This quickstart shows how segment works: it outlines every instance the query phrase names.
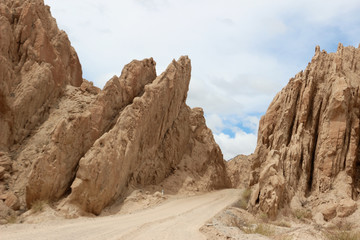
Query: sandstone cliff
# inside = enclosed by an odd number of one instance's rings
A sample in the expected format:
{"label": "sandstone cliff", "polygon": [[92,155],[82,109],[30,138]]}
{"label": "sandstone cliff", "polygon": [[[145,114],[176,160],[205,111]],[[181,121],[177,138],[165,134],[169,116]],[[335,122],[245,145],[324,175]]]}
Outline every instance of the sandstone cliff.
{"label": "sandstone cliff", "polygon": [[[124,67],[120,77],[115,76],[100,90],[87,81],[82,79],[81,67],[76,54],[64,32],[58,29],[49,9],[42,0],[30,1],[5,0],[0,3],[0,148],[0,218],[6,218],[15,211],[19,214],[31,208],[33,204],[42,199],[56,204],[59,199],[62,205],[75,206],[83,211],[98,214],[107,206],[126,195],[129,189],[140,188],[149,185],[176,186],[177,190],[189,186],[184,180],[191,179],[191,183],[197,191],[225,187],[230,185],[221,151],[215,142],[211,132],[206,126],[202,108],[191,109],[185,104],[191,73],[191,65],[189,57],[181,57],[178,61],[174,60],[161,76],[156,76],[154,59],[135,60]],[[176,177],[180,172],[182,177]]]}
{"label": "sandstone cliff", "polygon": [[250,202],[250,209],[262,211],[275,218],[280,208],[290,203],[296,206],[296,202],[301,202],[302,206],[311,203],[320,211],[331,206],[341,206],[345,201],[347,206],[345,211],[342,207],[333,208],[333,216],[350,215],[356,208],[355,200],[359,197],[359,172],[360,168],[359,153],[359,123],[360,49],[352,47],[343,47],[340,43],[337,52],[328,54],[316,47],[314,57],[305,70],[301,72],[289,81],[288,85],[277,94],[260,122],[257,147],[254,154],[250,183],[253,187],[253,193]]}

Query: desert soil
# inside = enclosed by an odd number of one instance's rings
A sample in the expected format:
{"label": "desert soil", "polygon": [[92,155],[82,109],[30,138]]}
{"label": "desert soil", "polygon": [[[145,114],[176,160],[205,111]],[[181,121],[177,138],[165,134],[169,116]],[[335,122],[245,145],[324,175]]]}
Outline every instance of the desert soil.
{"label": "desert soil", "polygon": [[199,230],[205,223],[219,212],[239,199],[241,191],[236,189],[226,189],[195,196],[185,197],[171,197],[161,204],[151,208],[127,214],[121,214],[103,217],[91,218],[82,218],[67,220],[63,219],[59,220],[53,220],[35,224],[31,224],[25,223],[0,226],[0,239],[14,240],[21,239],[78,239],[136,239],[207,239]]}

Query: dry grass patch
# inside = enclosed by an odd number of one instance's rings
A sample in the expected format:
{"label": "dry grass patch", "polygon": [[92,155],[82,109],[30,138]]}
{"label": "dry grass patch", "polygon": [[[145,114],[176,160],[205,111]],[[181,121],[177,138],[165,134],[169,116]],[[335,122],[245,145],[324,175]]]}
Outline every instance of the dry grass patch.
{"label": "dry grass patch", "polygon": [[360,234],[359,232],[349,231],[338,231],[334,232],[328,232],[326,235],[329,240],[360,240]]}
{"label": "dry grass patch", "polygon": [[244,189],[241,195],[241,198],[236,202],[232,205],[234,207],[244,209],[246,210],[248,205],[249,200],[251,195],[251,191],[250,188],[246,188],[245,191]]}
{"label": "dry grass patch", "polygon": [[301,209],[297,209],[293,212],[293,216],[298,219],[301,220],[308,219],[312,219],[312,213],[308,210]]}
{"label": "dry grass patch", "polygon": [[250,199],[251,194],[251,190],[250,188],[246,188],[242,193],[242,198],[248,203]]}
{"label": "dry grass patch", "polygon": [[274,229],[269,226],[265,224],[259,224],[254,227],[250,226],[248,227],[244,227],[241,229],[244,233],[249,234],[258,234],[269,237],[273,236],[275,233]]}
{"label": "dry grass patch", "polygon": [[17,221],[17,216],[16,215],[12,215],[10,216],[6,219],[7,221],[7,223],[11,224],[15,224]]}
{"label": "dry grass patch", "polygon": [[330,240],[360,240],[360,232],[358,231],[353,230],[353,224],[349,222],[345,221],[341,221],[335,225],[336,226],[327,229],[329,230],[325,233],[326,237]]}
{"label": "dry grass patch", "polygon": [[46,200],[38,200],[34,202],[31,207],[32,212],[37,213],[37,212],[41,212],[43,211],[45,207],[48,203]]}
{"label": "dry grass patch", "polygon": [[289,228],[291,228],[291,224],[287,222],[282,221],[280,222],[274,222],[273,224],[277,226]]}
{"label": "dry grass patch", "polygon": [[240,208],[246,210],[247,208],[248,203],[243,199],[239,199],[239,200],[235,202],[232,206],[236,208]]}
{"label": "dry grass patch", "polygon": [[261,212],[260,212],[258,216],[261,221],[265,223],[268,223],[269,222],[269,218],[267,213]]}

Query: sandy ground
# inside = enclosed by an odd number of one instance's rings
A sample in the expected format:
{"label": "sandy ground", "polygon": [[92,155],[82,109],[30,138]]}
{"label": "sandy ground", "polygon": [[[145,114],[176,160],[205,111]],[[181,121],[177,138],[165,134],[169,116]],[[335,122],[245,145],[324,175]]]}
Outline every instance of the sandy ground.
{"label": "sandy ground", "polygon": [[88,239],[115,239],[170,239],[174,240],[179,239],[207,239],[199,230],[206,222],[226,207],[238,200],[241,191],[236,189],[226,189],[192,197],[170,198],[158,206],[129,214],[116,215],[103,217],[91,218],[81,218],[69,220],[54,220],[36,224],[16,224],[0,226],[0,239],[9,240],[40,239]]}

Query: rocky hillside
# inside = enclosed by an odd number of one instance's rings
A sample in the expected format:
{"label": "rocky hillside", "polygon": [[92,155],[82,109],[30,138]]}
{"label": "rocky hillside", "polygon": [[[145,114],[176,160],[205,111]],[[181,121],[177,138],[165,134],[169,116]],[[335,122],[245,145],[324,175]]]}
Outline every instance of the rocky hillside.
{"label": "rocky hillside", "polygon": [[191,65],[189,57],[181,57],[178,61],[174,60],[160,76],[156,75],[154,59],[133,61],[124,67],[120,76],[111,78],[102,91],[82,78],[82,70],[77,56],[65,32],[59,30],[55,20],[51,16],[49,7],[44,5],[43,0],[27,1],[5,0],[0,2],[0,191],[0,218],[4,223],[11,214],[19,214],[31,208],[35,202],[45,200],[56,205],[60,199],[62,206],[74,206],[81,211],[99,214],[103,208],[126,195],[128,189],[161,184],[165,189],[169,181],[178,183],[176,190],[192,185],[198,191],[229,186],[230,182],[227,176],[221,151],[215,142],[211,132],[206,126],[202,108],[191,109],[185,104],[191,73]]}
{"label": "rocky hillside", "polygon": [[328,54],[317,46],[315,50],[315,55],[305,70],[299,73],[289,81],[288,85],[277,94],[260,122],[257,147],[253,157],[253,162],[250,183],[253,188],[253,192],[250,202],[250,209],[263,211],[271,217],[275,217],[279,209],[289,204],[293,206],[310,207],[313,211],[322,213],[327,220],[337,216],[343,217],[352,214],[356,209],[356,203],[360,190],[360,181],[359,114],[360,100],[359,96],[360,76],[360,49],[352,47],[343,47],[340,43],[336,52]]}
{"label": "rocky hillside", "polygon": [[249,186],[249,179],[251,167],[252,159],[252,155],[248,155],[250,156],[240,154],[226,162],[226,167],[227,173],[230,179],[232,187],[235,188],[241,188],[239,189],[248,188]]}

